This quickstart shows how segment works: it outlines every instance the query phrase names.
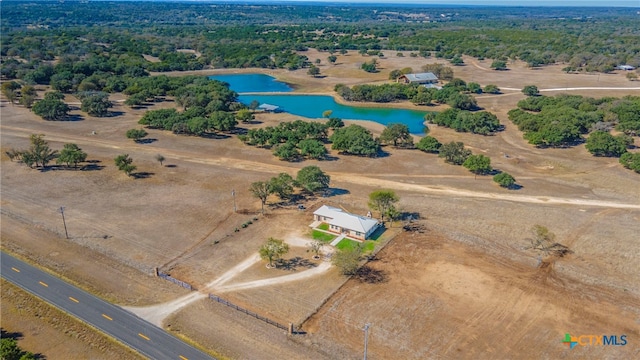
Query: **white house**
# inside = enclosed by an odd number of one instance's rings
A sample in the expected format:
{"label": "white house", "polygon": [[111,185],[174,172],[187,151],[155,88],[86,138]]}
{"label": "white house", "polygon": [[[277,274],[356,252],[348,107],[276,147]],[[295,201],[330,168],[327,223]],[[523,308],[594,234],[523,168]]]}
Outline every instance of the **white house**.
{"label": "white house", "polygon": [[408,83],[429,84],[434,84],[438,83],[438,79],[436,75],[430,72],[425,73],[407,74],[402,75],[398,78],[398,82]]}
{"label": "white house", "polygon": [[379,222],[375,219],[369,217],[361,216],[349,213],[339,208],[323,205],[314,212],[314,220],[329,224],[329,231],[336,233],[343,234],[356,239],[365,240],[378,228]]}

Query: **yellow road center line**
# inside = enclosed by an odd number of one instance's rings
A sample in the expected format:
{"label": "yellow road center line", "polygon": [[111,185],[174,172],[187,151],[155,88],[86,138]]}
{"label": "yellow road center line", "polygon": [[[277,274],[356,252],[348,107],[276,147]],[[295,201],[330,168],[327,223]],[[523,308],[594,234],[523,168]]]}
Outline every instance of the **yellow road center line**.
{"label": "yellow road center line", "polygon": [[47,287],[49,286],[45,283],[41,281],[39,281],[39,284],[43,286]]}
{"label": "yellow road center line", "polygon": [[14,267],[10,268],[14,271],[19,273],[20,271],[20,270]]}
{"label": "yellow road center line", "polygon": [[76,299],[72,297],[69,297],[70,300],[74,302],[78,303],[80,302]]}
{"label": "yellow road center line", "polygon": [[182,360],[187,360],[189,359],[181,355],[179,355],[179,358]]}
{"label": "yellow road center line", "polygon": [[103,317],[108,320],[112,321],[113,319],[110,317],[104,314],[102,314],[102,318]]}
{"label": "yellow road center line", "polygon": [[150,340],[150,338],[141,333],[137,334],[142,338],[148,341]]}

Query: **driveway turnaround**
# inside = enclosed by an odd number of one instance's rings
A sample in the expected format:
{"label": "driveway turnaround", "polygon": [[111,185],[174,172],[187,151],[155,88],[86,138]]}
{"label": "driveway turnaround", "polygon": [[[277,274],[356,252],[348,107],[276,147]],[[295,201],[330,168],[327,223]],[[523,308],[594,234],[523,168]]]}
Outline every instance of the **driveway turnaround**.
{"label": "driveway turnaround", "polygon": [[2,277],[32,294],[93,326],[137,351],[141,354],[155,360],[174,359],[181,360],[214,359],[209,355],[195,348],[172,336],[163,330],[125,310],[96,297],[58,278],[48,274],[7,254],[2,251],[0,261],[1,266],[0,271]]}

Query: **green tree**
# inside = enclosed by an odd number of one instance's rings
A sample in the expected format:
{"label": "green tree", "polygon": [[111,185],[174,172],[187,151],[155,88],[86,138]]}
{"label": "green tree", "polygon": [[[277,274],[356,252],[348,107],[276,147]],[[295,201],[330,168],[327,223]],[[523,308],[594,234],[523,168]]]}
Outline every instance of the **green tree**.
{"label": "green tree", "polygon": [[596,156],[618,157],[627,152],[627,148],[629,144],[626,135],[620,136],[614,136],[605,131],[594,131],[588,137],[585,144],[585,148],[591,153]]}
{"label": "green tree", "polygon": [[377,63],[376,59],[372,59],[372,60],[368,62],[364,62],[361,66],[361,68],[365,71],[370,73],[374,73],[377,72]]}
{"label": "green tree", "polygon": [[399,77],[403,75],[402,71],[398,69],[394,69],[396,70],[392,70],[389,75],[389,80],[397,80]]}
{"label": "green tree", "polygon": [[477,176],[478,174],[483,175],[488,173],[492,171],[491,163],[490,158],[484,155],[480,154],[478,155],[471,155],[466,159],[462,165],[473,173]]}
{"label": "green tree", "polygon": [[335,130],[335,129],[344,127],[344,123],[342,119],[335,117],[330,117],[327,123],[327,126],[332,129]]}
{"label": "green tree", "polygon": [[136,142],[140,142],[143,138],[147,136],[149,134],[143,129],[128,129],[126,133],[126,137],[130,139],[132,139]]}
{"label": "green tree", "polygon": [[266,203],[268,197],[271,193],[271,188],[268,182],[259,181],[251,184],[250,189],[249,189],[253,196],[257,198],[261,201],[261,212],[264,216],[264,206]]}
{"label": "green tree", "polygon": [[113,105],[109,99],[107,93],[95,91],[87,91],[85,92],[81,92],[77,94],[81,101],[81,110],[87,113],[92,116],[99,117],[104,117],[109,114],[109,110]]}
{"label": "green tree", "polygon": [[0,341],[0,359],[5,360],[19,360],[23,353],[23,351],[19,348],[15,339],[11,338],[2,338]]}
{"label": "green tree", "polygon": [[335,63],[337,60],[337,56],[333,55],[330,55],[327,59],[331,64],[335,64]]}
{"label": "green tree", "polygon": [[260,247],[259,252],[261,258],[269,261],[269,267],[273,267],[273,260],[276,260],[280,258],[289,251],[289,246],[282,240],[273,238],[269,238],[265,244]]}
{"label": "green tree", "polygon": [[277,145],[274,150],[273,154],[281,160],[290,161],[294,161],[299,159],[300,153],[295,144],[291,142],[285,142],[287,143]]}
{"label": "green tree", "polygon": [[293,193],[295,180],[288,174],[286,173],[281,173],[276,177],[272,177],[269,182],[269,192],[278,195],[280,199],[285,200],[290,199]]}
{"label": "green tree", "polygon": [[469,92],[476,94],[481,94],[483,91],[481,87],[478,83],[473,82],[469,82],[467,85],[467,88]]}
{"label": "green tree", "polygon": [[164,160],[165,162],[165,157],[162,155],[161,154],[157,154],[155,157],[155,158],[160,164],[162,167]]}
{"label": "green tree", "polygon": [[429,136],[425,136],[416,144],[416,148],[422,151],[429,153],[437,153],[439,152],[442,145],[436,138]]}
{"label": "green tree", "polygon": [[487,85],[486,85],[483,91],[484,93],[495,94],[500,94],[501,92],[501,91],[498,87],[498,86],[491,84]]}
{"label": "green tree", "polygon": [[36,99],[36,96],[34,95],[29,94],[25,94],[21,96],[19,101],[20,105],[21,105],[28,109],[31,109]]}
{"label": "green tree", "polygon": [[240,109],[236,114],[236,119],[244,123],[247,123],[255,119],[255,117],[252,111],[248,109]]}
{"label": "green tree", "polygon": [[619,161],[625,168],[630,169],[636,172],[636,173],[640,173],[640,153],[633,153],[627,152],[621,156]]}
{"label": "green tree", "polygon": [[248,107],[249,107],[250,110],[254,110],[258,109],[259,105],[260,105],[259,101],[255,100],[252,100]]}
{"label": "green tree", "polygon": [[307,72],[307,74],[312,76],[314,77],[318,77],[316,76],[320,75],[320,68],[316,66],[312,65],[313,66],[310,66]]}
{"label": "green tree", "polygon": [[315,260],[320,259],[320,252],[324,245],[325,245],[322,241],[318,240],[311,241],[313,242],[308,243],[307,248],[308,246],[307,252],[311,252],[315,254],[313,257]]}
{"label": "green tree", "polygon": [[137,168],[133,163],[133,159],[127,154],[122,154],[117,156],[114,160],[116,166],[119,170],[124,172],[127,176],[131,176],[131,175]]}
{"label": "green tree", "polygon": [[56,161],[57,164],[65,163],[68,168],[72,164],[74,165],[74,169],[78,167],[78,163],[85,161],[87,157],[87,153],[86,153],[74,143],[69,143],[64,145]]}
{"label": "green tree", "polygon": [[338,267],[343,275],[355,275],[359,267],[359,263],[362,255],[362,246],[358,246],[354,248],[349,248],[337,250],[335,254],[332,257],[332,263]]}
{"label": "green tree", "polygon": [[298,147],[300,150],[300,154],[305,157],[312,159],[322,159],[326,156],[328,152],[325,146],[321,141],[314,139],[306,139],[298,142]]}
{"label": "green tree", "polygon": [[463,59],[459,56],[455,55],[450,61],[451,64],[455,66],[460,66],[464,65],[464,63]]}
{"label": "green tree", "polygon": [[328,189],[330,184],[330,176],[322,171],[319,167],[313,165],[311,166],[307,166],[299,170],[296,176],[296,181],[298,185],[308,192],[313,193],[323,190]]}
{"label": "green tree", "polygon": [[395,193],[394,191],[381,189],[382,190],[376,190],[369,194],[369,200],[368,205],[370,209],[375,210],[379,212],[381,216],[381,220],[384,221],[384,217],[388,212],[390,208],[394,206],[399,201],[399,197]]}
{"label": "green tree", "polygon": [[494,60],[491,65],[490,67],[495,70],[507,70],[507,65],[506,61],[500,60]]}
{"label": "green tree", "polygon": [[233,114],[227,112],[221,111],[214,111],[209,117],[209,126],[214,129],[218,131],[230,131],[234,129],[238,123],[233,115]]}
{"label": "green tree", "polygon": [[536,85],[527,85],[522,89],[522,93],[526,95],[527,96],[537,96],[539,95],[539,91]]}
{"label": "green tree", "polygon": [[502,173],[497,174],[493,177],[493,181],[497,183],[502,187],[508,188],[512,188],[516,183],[516,182],[515,178],[511,175],[505,172],[500,172]]}
{"label": "green tree", "polygon": [[456,165],[462,165],[471,154],[471,150],[465,149],[463,142],[456,142],[452,141],[452,142],[442,145],[440,149],[439,156],[445,159],[445,162]]}
{"label": "green tree", "polygon": [[392,143],[395,148],[399,146],[404,147],[413,147],[413,138],[410,133],[407,125],[395,123],[397,124],[388,124],[383,131],[380,137],[380,141],[383,143]]}
{"label": "green tree", "polygon": [[45,169],[49,162],[57,157],[57,151],[50,149],[48,142],[43,139],[45,137],[42,134],[38,135],[33,134],[29,136],[31,144],[30,149],[22,154],[22,159],[25,164],[30,167],[35,164],[36,167],[40,165]]}
{"label": "green tree", "polygon": [[8,81],[10,82],[6,82],[2,83],[1,87],[1,91],[2,93],[12,105],[13,105],[18,96],[18,95],[17,91],[21,88],[20,84],[14,81]]}
{"label": "green tree", "polygon": [[69,108],[67,104],[62,101],[58,99],[52,98],[47,98],[48,92],[44,99],[36,102],[32,109],[35,114],[41,117],[46,120],[64,120],[68,116]]}
{"label": "green tree", "polygon": [[372,156],[377,155],[379,148],[379,144],[373,137],[370,131],[359,125],[352,124],[351,126],[336,129],[330,139],[332,143],[332,149],[346,153],[355,155]]}
{"label": "green tree", "polygon": [[433,96],[432,95],[429,91],[419,91],[411,98],[411,102],[416,105],[420,105],[424,106],[427,105],[431,105],[431,101],[433,100]]}

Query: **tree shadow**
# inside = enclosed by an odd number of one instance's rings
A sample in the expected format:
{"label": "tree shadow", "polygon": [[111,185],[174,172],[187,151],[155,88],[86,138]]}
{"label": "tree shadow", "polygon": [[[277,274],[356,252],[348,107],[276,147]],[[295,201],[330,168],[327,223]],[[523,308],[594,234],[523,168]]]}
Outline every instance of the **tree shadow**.
{"label": "tree shadow", "polygon": [[211,139],[226,139],[231,137],[228,135],[217,133],[203,133],[200,137]]}
{"label": "tree shadow", "polygon": [[67,115],[63,121],[75,122],[84,120],[84,117],[80,115],[76,114],[69,114],[71,115]]}
{"label": "tree shadow", "polygon": [[335,161],[339,160],[339,157],[328,155],[326,155],[321,158],[317,160],[320,161]]}
{"label": "tree shadow", "polygon": [[0,337],[4,339],[5,338],[10,338],[15,340],[19,340],[23,338],[23,333],[19,332],[9,332],[4,329],[5,328],[0,328]]}
{"label": "tree shadow", "polygon": [[155,173],[149,172],[135,172],[137,173],[132,173],[131,176],[136,179],[145,179],[155,175]]}
{"label": "tree shadow", "polygon": [[80,167],[81,172],[82,171],[96,171],[101,170],[105,168],[105,166],[99,165],[95,163],[90,163]]}
{"label": "tree shadow", "polygon": [[295,271],[299,269],[299,268],[306,269],[317,267],[317,264],[312,262],[308,259],[302,258],[298,256],[290,259],[278,259],[278,268],[290,271]]}
{"label": "tree shadow", "polygon": [[262,121],[258,120],[257,120],[253,119],[255,120],[243,121],[242,124],[253,125],[258,125],[263,123]]}
{"label": "tree shadow", "polygon": [[174,164],[166,164],[168,165],[164,165],[164,167],[171,168],[175,168],[178,166]]}
{"label": "tree shadow", "polygon": [[110,111],[105,117],[114,117],[121,116],[125,114],[123,111]]}
{"label": "tree shadow", "polygon": [[350,191],[346,189],[336,188],[329,188],[325,190],[322,196],[325,197],[330,197],[342,195],[350,194]]}
{"label": "tree shadow", "polygon": [[518,184],[514,184],[512,185],[507,187],[508,190],[519,190],[523,188],[523,186]]}
{"label": "tree shadow", "polygon": [[[237,127],[230,131],[229,132],[230,134],[235,135],[247,135],[248,133],[248,129],[240,127]],[[244,124],[250,124],[246,122],[245,122]]]}
{"label": "tree shadow", "polygon": [[413,212],[405,211],[407,212],[402,212],[400,215],[400,219],[407,221],[421,220],[421,216],[419,212]]}
{"label": "tree shadow", "polygon": [[379,149],[377,153],[376,153],[374,157],[379,158],[384,158],[390,156],[390,153],[385,151],[381,149]]}
{"label": "tree shadow", "polygon": [[157,139],[155,138],[147,138],[143,139],[137,140],[135,142],[139,144],[149,144],[157,141]]}
{"label": "tree shadow", "polygon": [[374,269],[366,265],[364,265],[356,271],[355,277],[362,283],[375,284],[384,283],[388,281],[388,275],[385,271],[381,270]]}

